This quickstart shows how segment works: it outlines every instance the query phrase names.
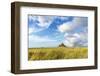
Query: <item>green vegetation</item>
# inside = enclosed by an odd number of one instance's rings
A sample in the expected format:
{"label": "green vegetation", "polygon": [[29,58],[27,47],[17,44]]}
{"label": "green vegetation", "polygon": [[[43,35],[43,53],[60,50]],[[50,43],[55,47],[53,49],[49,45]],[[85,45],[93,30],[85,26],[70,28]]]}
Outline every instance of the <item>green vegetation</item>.
{"label": "green vegetation", "polygon": [[69,48],[63,47],[60,47],[56,48],[29,48],[28,51],[28,60],[50,60],[63,59],[78,59],[87,58],[88,56],[88,49],[84,47],[80,48]]}

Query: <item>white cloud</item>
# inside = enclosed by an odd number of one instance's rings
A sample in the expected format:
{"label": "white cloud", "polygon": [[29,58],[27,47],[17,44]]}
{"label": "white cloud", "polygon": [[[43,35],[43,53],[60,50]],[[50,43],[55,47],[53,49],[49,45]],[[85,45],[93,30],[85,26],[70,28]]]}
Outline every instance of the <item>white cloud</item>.
{"label": "white cloud", "polygon": [[30,23],[32,24],[28,25],[32,27],[29,27],[29,34],[33,32],[38,32],[44,30],[48,28],[55,18],[56,17],[48,16],[36,16],[30,15],[29,18],[30,22],[31,20],[35,23]]}
{"label": "white cloud", "polygon": [[65,33],[64,35],[65,39],[69,34],[70,33]]}
{"label": "white cloud", "polygon": [[79,35],[81,34],[76,33],[73,34],[73,35],[78,38],[82,37]]}
{"label": "white cloud", "polygon": [[74,44],[67,40],[65,40],[64,43],[67,47],[73,47],[74,45]]}
{"label": "white cloud", "polygon": [[30,35],[33,31],[34,32],[35,29],[33,28],[29,28],[28,34],[29,33]]}
{"label": "white cloud", "polygon": [[36,42],[45,42],[56,41],[56,40],[51,39],[47,36],[42,37],[40,36],[35,35],[31,34],[33,35],[29,35],[29,41]]}
{"label": "white cloud", "polygon": [[29,35],[30,34],[34,32],[34,33],[37,32],[44,30],[43,28],[36,28],[33,26],[34,27],[30,27],[28,30]]}
{"label": "white cloud", "polygon": [[48,16],[38,16],[38,22],[39,20],[38,26],[44,28],[48,28],[54,19],[54,17]]}
{"label": "white cloud", "polygon": [[65,16],[56,16],[56,18],[63,20],[69,20],[69,17]]}
{"label": "white cloud", "polygon": [[59,26],[58,29],[59,31],[63,33],[64,32],[69,31],[73,28],[71,28],[72,26],[70,22],[66,22],[68,23],[65,23]]}
{"label": "white cloud", "polygon": [[76,34],[70,34],[66,36],[65,35],[65,39],[64,44],[69,47],[73,47],[76,42],[77,42],[79,38],[76,36],[74,35]]}
{"label": "white cloud", "polygon": [[37,16],[30,15],[28,16],[29,20],[31,20],[36,21],[37,20]]}
{"label": "white cloud", "polygon": [[86,25],[87,21],[87,19],[86,18],[76,17],[72,20],[73,21],[67,22],[65,23],[60,25],[58,28],[59,31],[61,32],[65,32],[70,31],[76,28],[81,25],[81,26]]}
{"label": "white cloud", "polygon": [[38,16],[30,15],[29,18],[29,20],[31,20],[35,22],[37,22],[37,26],[42,27],[40,28],[45,28],[49,27],[52,22],[55,18],[53,15],[53,17],[51,16]]}
{"label": "white cloud", "polygon": [[87,46],[87,42],[88,43],[87,41],[88,37],[87,38],[87,33],[79,33],[69,34],[67,33],[63,36],[65,37],[64,44],[69,47],[80,46]]}

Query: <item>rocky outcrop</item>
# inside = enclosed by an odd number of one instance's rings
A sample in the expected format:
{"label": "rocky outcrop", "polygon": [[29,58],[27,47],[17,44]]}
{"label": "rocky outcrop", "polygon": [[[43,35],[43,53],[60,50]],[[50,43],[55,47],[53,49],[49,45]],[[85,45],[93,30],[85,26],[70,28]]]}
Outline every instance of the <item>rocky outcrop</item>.
{"label": "rocky outcrop", "polygon": [[63,43],[58,46],[60,47],[66,47]]}

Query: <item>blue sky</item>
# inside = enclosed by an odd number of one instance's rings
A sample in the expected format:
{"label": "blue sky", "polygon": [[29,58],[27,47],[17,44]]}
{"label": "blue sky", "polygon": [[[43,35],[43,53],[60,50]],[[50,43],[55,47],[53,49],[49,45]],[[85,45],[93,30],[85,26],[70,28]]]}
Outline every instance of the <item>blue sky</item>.
{"label": "blue sky", "polygon": [[29,41],[29,48],[40,47],[56,47],[62,43],[63,43],[68,47],[80,47],[87,46],[88,42],[88,19],[87,17],[83,17],[67,16],[55,16],[51,15],[53,16],[37,15],[28,15],[28,28],[29,32],[28,33],[29,37],[28,35],[29,39],[28,37]]}

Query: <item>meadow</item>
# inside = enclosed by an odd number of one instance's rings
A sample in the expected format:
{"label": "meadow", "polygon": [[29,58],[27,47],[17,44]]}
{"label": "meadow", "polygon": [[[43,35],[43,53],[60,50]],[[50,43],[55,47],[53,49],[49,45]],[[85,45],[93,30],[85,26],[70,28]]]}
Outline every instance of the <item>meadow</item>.
{"label": "meadow", "polygon": [[50,60],[63,59],[81,59],[88,58],[88,49],[84,47],[76,48],[72,48],[62,47],[58,47],[56,48],[29,48],[28,51],[28,60]]}

